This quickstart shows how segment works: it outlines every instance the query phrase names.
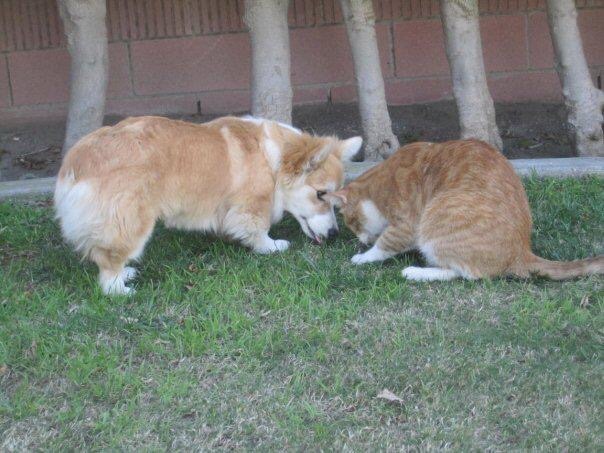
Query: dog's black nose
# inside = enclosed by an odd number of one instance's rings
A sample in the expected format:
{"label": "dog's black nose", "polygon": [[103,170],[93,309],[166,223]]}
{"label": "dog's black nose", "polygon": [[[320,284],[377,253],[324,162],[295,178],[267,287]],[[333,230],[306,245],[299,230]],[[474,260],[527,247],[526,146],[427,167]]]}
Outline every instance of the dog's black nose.
{"label": "dog's black nose", "polygon": [[338,235],[338,229],[336,228],[330,228],[328,232],[328,239],[331,239]]}

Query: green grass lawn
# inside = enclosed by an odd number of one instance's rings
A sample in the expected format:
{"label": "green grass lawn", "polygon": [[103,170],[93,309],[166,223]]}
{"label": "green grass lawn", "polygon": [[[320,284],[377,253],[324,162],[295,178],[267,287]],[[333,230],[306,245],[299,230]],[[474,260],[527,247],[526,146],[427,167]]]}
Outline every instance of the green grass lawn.
{"label": "green grass lawn", "polygon": [[[400,275],[401,268],[421,259],[411,254],[380,264],[355,267],[348,260],[360,247],[348,231],[326,246],[312,246],[291,219],[274,228],[273,237],[293,239],[292,249],[280,255],[257,256],[239,246],[202,235],[157,228],[141,262],[135,297],[105,298],[96,284],[96,268],[80,261],[62,241],[48,201],[0,204],[0,450],[146,449],[155,450],[196,448],[393,450],[407,447],[505,450],[531,448],[584,451],[601,449],[604,444],[604,315],[604,278],[593,277],[567,282],[508,279],[473,282],[408,283]],[[573,180],[531,180],[526,182],[535,219],[534,248],[542,256],[557,259],[574,259],[604,252],[604,178]],[[375,397],[383,388],[395,393],[403,402],[389,402]]]}

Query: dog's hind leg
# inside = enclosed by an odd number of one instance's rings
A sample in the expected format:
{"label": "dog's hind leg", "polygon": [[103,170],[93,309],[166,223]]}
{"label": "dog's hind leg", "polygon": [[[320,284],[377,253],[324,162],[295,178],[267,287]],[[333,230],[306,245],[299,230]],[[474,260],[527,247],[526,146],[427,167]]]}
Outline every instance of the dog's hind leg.
{"label": "dog's hind leg", "polygon": [[121,273],[122,279],[123,279],[125,283],[127,283],[132,280],[137,276],[138,272],[134,267],[127,266],[125,267],[124,267]]}
{"label": "dog's hind leg", "polygon": [[108,295],[133,294],[134,290],[125,284],[134,279],[137,273],[135,268],[125,266],[129,261],[138,259],[142,254],[146,243],[153,231],[154,221],[153,217],[139,210],[134,209],[114,220],[120,226],[111,230],[114,234],[110,240],[105,239],[90,251],[90,259],[96,263],[99,269],[99,283],[104,293]]}
{"label": "dog's hind leg", "polygon": [[125,264],[128,259],[128,251],[123,249],[115,248],[108,248],[94,247],[90,253],[90,258],[99,267],[99,283],[105,295],[126,295],[132,293],[132,289],[126,286],[126,272]]}

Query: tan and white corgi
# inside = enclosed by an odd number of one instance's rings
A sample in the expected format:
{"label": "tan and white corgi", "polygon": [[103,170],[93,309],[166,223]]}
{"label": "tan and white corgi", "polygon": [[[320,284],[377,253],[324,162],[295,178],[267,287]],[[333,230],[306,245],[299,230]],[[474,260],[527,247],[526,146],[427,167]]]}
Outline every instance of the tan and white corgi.
{"label": "tan and white corgi", "polygon": [[99,267],[99,282],[105,294],[126,294],[133,290],[125,285],[137,272],[125,264],[140,257],[158,218],[170,227],[211,232],[239,241],[259,254],[287,250],[289,241],[270,239],[268,232],[271,225],[279,221],[285,212],[291,213],[297,220],[306,235],[318,242],[338,232],[333,207],[323,195],[339,189],[343,182],[343,161],[350,160],[360,149],[363,139],[355,137],[343,141],[333,137],[314,137],[290,126],[262,119],[225,117],[203,124],[195,124],[158,117],[136,117],[127,119],[111,127],[104,127],[84,137],[66,154],[59,173],[54,197],[56,210],[64,237],[86,258],[91,259]]}

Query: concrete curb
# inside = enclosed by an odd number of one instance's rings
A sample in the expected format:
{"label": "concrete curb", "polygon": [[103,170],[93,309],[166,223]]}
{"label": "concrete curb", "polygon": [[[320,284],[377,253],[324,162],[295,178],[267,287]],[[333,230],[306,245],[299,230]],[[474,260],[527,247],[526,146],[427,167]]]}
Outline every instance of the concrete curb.
{"label": "concrete curb", "polygon": [[4,199],[20,197],[30,197],[42,195],[49,195],[53,193],[56,180],[55,176],[46,178],[40,178],[14,181],[0,182],[0,200]]}
{"label": "concrete curb", "polygon": [[[537,159],[516,159],[511,161],[518,174],[522,176],[529,176],[533,174],[538,176],[561,177],[578,177],[588,175],[604,176],[604,157],[582,157],[580,158],[559,158]],[[36,179],[0,182],[0,200],[11,198],[40,196],[52,194],[56,180],[54,177]],[[346,181],[349,182],[374,166],[374,162],[347,163],[346,170]]]}
{"label": "concrete curb", "polygon": [[[510,161],[518,174],[521,176],[530,176],[534,174],[540,177],[578,177],[590,175],[604,176],[604,157],[583,157],[579,158],[555,158],[533,159],[515,159]],[[347,164],[346,169],[346,181],[348,182],[356,178],[374,166],[375,162],[360,162]]]}

